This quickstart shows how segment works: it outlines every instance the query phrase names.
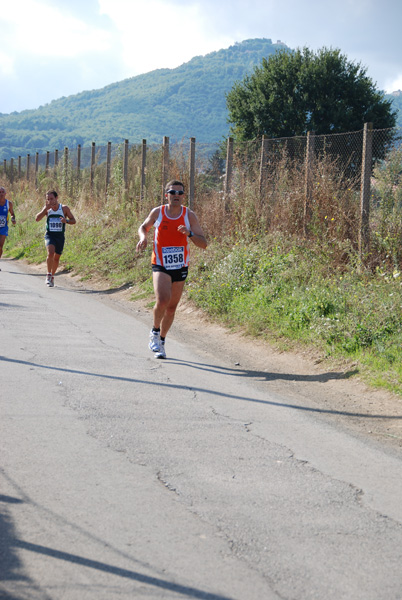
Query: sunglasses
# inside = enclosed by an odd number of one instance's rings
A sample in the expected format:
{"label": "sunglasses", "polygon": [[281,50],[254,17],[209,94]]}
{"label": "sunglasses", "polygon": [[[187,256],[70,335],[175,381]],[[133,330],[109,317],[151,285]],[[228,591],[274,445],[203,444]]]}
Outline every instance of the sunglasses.
{"label": "sunglasses", "polygon": [[166,193],[172,195],[183,195],[184,193],[184,191],[180,190],[179,191],[171,189],[166,192]]}

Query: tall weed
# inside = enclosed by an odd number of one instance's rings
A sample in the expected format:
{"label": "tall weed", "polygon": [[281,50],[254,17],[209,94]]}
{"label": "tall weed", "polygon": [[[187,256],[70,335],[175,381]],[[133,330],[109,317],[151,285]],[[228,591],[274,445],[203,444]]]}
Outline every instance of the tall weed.
{"label": "tall weed", "polygon": [[[192,246],[190,274],[186,288],[188,296],[213,318],[253,335],[260,336],[278,344],[283,342],[313,346],[329,357],[345,357],[358,362],[362,371],[367,367],[377,384],[402,392],[402,310],[401,263],[402,231],[401,152],[395,151],[374,170],[370,252],[365,266],[358,262],[359,201],[358,182],[345,177],[337,161],[324,157],[313,164],[310,187],[307,191],[303,168],[284,151],[276,152],[262,186],[256,148],[250,147],[245,155],[235,154],[232,191],[229,195],[200,170],[196,175],[195,211],[208,238],[209,246],[206,253]],[[150,248],[139,256],[135,251],[138,227],[152,208],[162,202],[162,188],[160,174],[161,148],[149,150],[147,157],[146,184],[141,198],[141,151],[134,147],[130,151],[128,184],[124,183],[122,155],[118,153],[112,163],[110,182],[106,189],[104,166],[98,165],[93,178],[88,168],[78,176],[71,164],[39,173],[36,181],[1,182],[12,194],[18,221],[7,242],[6,253],[37,262],[44,262],[46,254],[43,241],[44,223],[35,223],[35,214],[43,207],[46,190],[53,187],[59,190],[61,202],[69,205],[77,219],[77,225],[68,229],[62,265],[86,278],[102,276],[112,287],[129,283],[138,291],[151,292]],[[169,176],[183,180],[188,190],[189,176],[185,151],[180,148],[170,156]]]}

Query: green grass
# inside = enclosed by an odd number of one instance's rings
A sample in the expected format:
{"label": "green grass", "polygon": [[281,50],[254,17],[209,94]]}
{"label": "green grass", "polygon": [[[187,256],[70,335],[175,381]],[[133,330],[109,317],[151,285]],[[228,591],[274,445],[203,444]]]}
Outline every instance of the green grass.
{"label": "green grass", "polygon": [[[276,345],[294,349],[302,346],[316,349],[329,359],[346,359],[358,364],[359,373],[367,383],[402,395],[402,279],[398,272],[360,272],[344,266],[334,268],[332,258],[333,246],[308,244],[279,234],[271,235],[266,234],[255,241],[238,239],[235,243],[212,240],[206,253],[193,249],[191,267],[186,290],[189,299],[216,321]],[[138,217],[121,215],[111,220],[92,217],[84,212],[77,220],[77,225],[67,228],[65,249],[61,263],[65,269],[72,270],[88,281],[93,278],[106,280],[111,289],[127,284],[133,286],[132,299],[152,297],[152,286],[150,263],[150,247],[142,256],[136,253]],[[6,247],[5,255],[22,258],[34,263],[44,262],[46,254],[43,238],[44,222],[35,223],[33,214],[11,232]]]}
{"label": "green grass", "polygon": [[[402,232],[400,186],[393,183],[392,194],[377,186],[372,209],[371,248],[362,265],[356,257],[359,195],[352,183],[347,186],[327,162],[317,166],[309,237],[304,237],[302,227],[303,181],[297,169],[293,172],[287,163],[272,176],[271,195],[263,203],[259,200],[258,179],[251,173],[233,196],[229,207],[220,191],[207,190],[198,198],[195,209],[209,240],[209,247],[204,252],[192,246],[190,271],[185,290],[185,295],[215,321],[286,349],[312,348],[334,364],[338,361],[353,363],[362,378],[369,384],[402,394]],[[87,280],[105,281],[111,290],[126,285],[132,287],[132,300],[141,298],[153,306],[153,294],[150,264],[151,245],[141,256],[135,252],[138,226],[156,203],[155,193],[148,193],[140,205],[134,193],[123,189],[117,176],[106,197],[100,192],[91,194],[85,186],[74,193],[72,199],[63,199],[72,209],[77,219],[77,225],[67,227],[65,248],[60,265]],[[18,226],[11,228],[4,254],[38,264],[45,261],[44,222],[35,223],[35,214],[43,207],[44,189],[29,189],[28,184],[21,183],[12,190]],[[378,181],[388,176],[386,170],[376,175]],[[402,166],[402,157],[396,156],[396,164]],[[181,172],[176,164],[178,177]]]}
{"label": "green grass", "polygon": [[208,268],[201,268],[189,284],[189,297],[212,317],[230,327],[234,327],[278,345],[285,341],[287,347],[308,347],[317,349],[330,359],[345,359],[358,363],[360,372],[368,383],[402,393],[402,295],[401,278],[398,273],[386,276],[380,273],[358,272],[343,268],[334,269],[331,260],[331,248],[302,246],[278,236],[268,237],[252,245],[239,243],[228,251],[224,259],[212,260]]}

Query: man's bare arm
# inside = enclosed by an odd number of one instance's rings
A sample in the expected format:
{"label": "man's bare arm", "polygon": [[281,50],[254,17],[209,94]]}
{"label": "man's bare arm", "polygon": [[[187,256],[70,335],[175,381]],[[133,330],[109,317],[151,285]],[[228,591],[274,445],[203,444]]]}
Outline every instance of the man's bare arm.
{"label": "man's bare arm", "polygon": [[62,217],[61,221],[67,224],[71,225],[76,224],[76,220],[73,214],[69,208],[68,206],[63,206],[63,212],[65,216],[64,219]]}
{"label": "man's bare arm", "polygon": [[206,249],[208,244],[203,231],[194,212],[189,212],[190,230],[184,225],[179,226],[178,229],[180,231],[185,235],[190,237],[190,238],[196,246],[202,249]]}
{"label": "man's bare arm", "polygon": [[11,220],[13,225],[15,225],[16,221],[15,213],[14,212],[13,204],[10,200],[9,203],[9,211],[11,215]]}
{"label": "man's bare arm", "polygon": [[145,249],[147,245],[147,234],[148,232],[154,224],[156,220],[159,213],[159,206],[158,208],[153,209],[144,222],[140,226],[138,229],[139,241],[137,244],[136,249],[137,252],[141,251]]}
{"label": "man's bare arm", "polygon": [[35,219],[36,221],[40,221],[41,219],[47,215],[48,207],[46,204],[41,211],[36,215]]}

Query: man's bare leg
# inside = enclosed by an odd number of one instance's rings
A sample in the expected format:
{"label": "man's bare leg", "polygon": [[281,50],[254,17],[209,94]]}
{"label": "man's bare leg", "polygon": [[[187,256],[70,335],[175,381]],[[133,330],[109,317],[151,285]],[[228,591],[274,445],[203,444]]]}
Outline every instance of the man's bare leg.
{"label": "man's bare leg", "polygon": [[181,281],[179,282],[173,282],[171,288],[171,295],[170,300],[167,306],[163,317],[161,323],[161,338],[165,338],[174,320],[176,310],[181,298],[183,292],[185,281]]}
{"label": "man's bare leg", "polygon": [[46,259],[47,265],[47,273],[52,275],[53,271],[53,265],[55,254],[55,246],[51,244],[50,244],[48,245],[47,246],[47,261]]}
{"label": "man's bare leg", "polygon": [[54,276],[58,268],[61,255],[55,253],[53,259],[52,271],[51,272],[53,276]]}
{"label": "man's bare leg", "polygon": [[172,292],[172,281],[170,276],[163,272],[153,272],[153,283],[156,302],[155,303],[153,311],[153,317],[154,321],[153,324],[155,329],[160,329],[162,320],[170,300]]}
{"label": "man's bare leg", "polygon": [[6,238],[6,236],[4,235],[0,235],[0,259],[1,257],[3,252],[3,248]]}
{"label": "man's bare leg", "polygon": [[153,280],[156,302],[153,310],[154,324],[154,329],[160,329],[160,334],[161,338],[165,338],[174,320],[176,310],[183,292],[185,281],[176,282],[172,282],[171,277],[163,272],[153,272]]}
{"label": "man's bare leg", "polygon": [[47,273],[46,284],[50,287],[54,287],[54,276],[56,272],[59,265],[60,255],[55,252],[55,246],[50,243],[47,247]]}

